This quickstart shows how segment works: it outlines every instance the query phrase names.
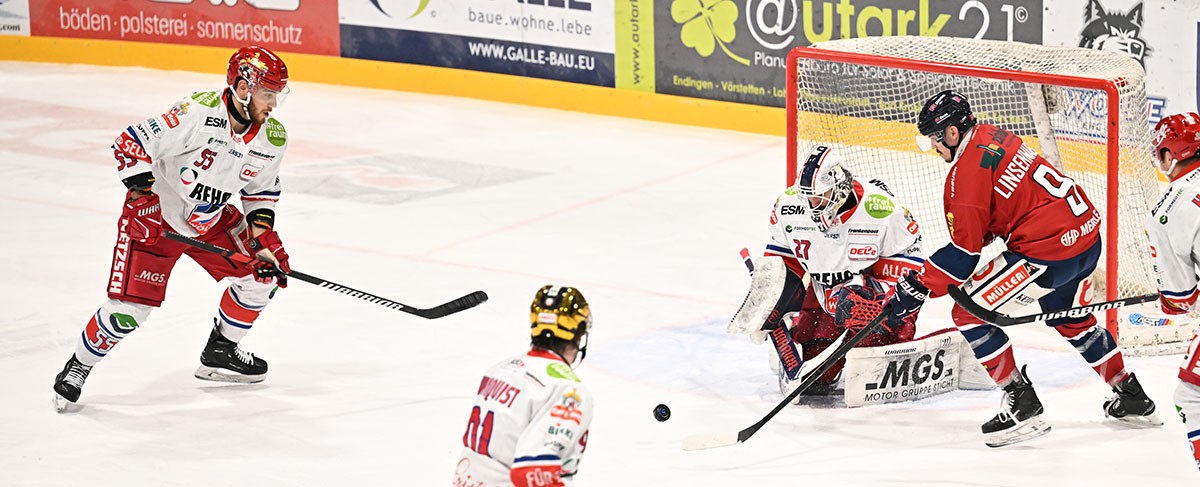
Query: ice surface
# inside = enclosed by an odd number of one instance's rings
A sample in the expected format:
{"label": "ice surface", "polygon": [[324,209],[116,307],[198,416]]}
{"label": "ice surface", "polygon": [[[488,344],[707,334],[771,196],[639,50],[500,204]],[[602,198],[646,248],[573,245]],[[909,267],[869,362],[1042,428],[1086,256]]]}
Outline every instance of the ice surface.
{"label": "ice surface", "polygon": [[[996,450],[985,447],[978,428],[998,408],[999,391],[957,392],[914,403],[847,410],[827,400],[788,408],[743,445],[685,453],[680,441],[692,433],[734,433],[758,420],[780,399],[766,361],[767,348],[722,331],[749,285],[738,249],[763,245],[767,213],[783,183],[783,139],[461,99],[307,84],[298,71],[287,105],[276,112],[290,133],[278,227],[296,269],[423,308],[483,288],[492,301],[466,312],[431,322],[298,282],[279,293],[243,345],[272,364],[267,381],[253,386],[217,385],[192,378],[222,288],[185,259],[176,267],[165,305],[93,370],[75,414],[59,415],[51,407],[51,383],[103,295],[123,189],[115,177],[110,142],[130,122],[159,114],[191,91],[219,88],[222,76],[121,68],[0,63],[0,206],[4,313],[0,318],[0,485],[447,485],[458,456],[471,400],[483,368],[526,347],[528,303],[537,287],[550,282],[579,286],[592,304],[596,321],[588,359],[579,372],[597,398],[597,412],[577,486],[877,485],[1014,486],[1191,486],[1199,478],[1171,401],[1178,357],[1128,359],[1168,422],[1162,429],[1132,430],[1104,420],[1100,405],[1109,391],[1061,337],[1038,324],[1010,329],[1019,361],[1027,362],[1054,431],[1041,439]],[[932,302],[920,322],[923,332],[949,325],[945,299]],[[674,411],[670,422],[655,422],[651,409],[662,402]]]}

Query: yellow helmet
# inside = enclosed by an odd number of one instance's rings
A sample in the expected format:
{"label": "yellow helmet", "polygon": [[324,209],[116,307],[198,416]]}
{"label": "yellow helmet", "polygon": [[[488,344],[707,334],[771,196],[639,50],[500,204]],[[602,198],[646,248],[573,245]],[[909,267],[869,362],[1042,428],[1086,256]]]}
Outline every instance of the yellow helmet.
{"label": "yellow helmet", "polygon": [[591,312],[586,300],[580,291],[573,287],[546,285],[538,291],[531,305],[531,337],[557,338],[567,341],[575,341],[579,334],[587,334],[591,321]]}

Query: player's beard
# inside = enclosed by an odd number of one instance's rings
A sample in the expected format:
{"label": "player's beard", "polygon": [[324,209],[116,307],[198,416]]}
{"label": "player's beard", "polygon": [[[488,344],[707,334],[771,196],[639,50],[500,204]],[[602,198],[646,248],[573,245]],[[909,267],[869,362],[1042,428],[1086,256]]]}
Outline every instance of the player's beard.
{"label": "player's beard", "polygon": [[261,106],[252,98],[248,108],[251,121],[255,124],[261,124],[265,123],[270,113],[270,108]]}

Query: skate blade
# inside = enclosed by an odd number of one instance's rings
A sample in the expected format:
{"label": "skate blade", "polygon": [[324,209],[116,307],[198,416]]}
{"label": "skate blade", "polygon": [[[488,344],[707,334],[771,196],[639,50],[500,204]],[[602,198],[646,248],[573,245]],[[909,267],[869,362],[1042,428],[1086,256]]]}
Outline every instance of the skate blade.
{"label": "skate blade", "polygon": [[241,374],[224,369],[210,367],[201,365],[195,372],[194,375],[198,379],[210,381],[232,383],[258,383],[265,380],[265,374],[257,375],[251,375]]}
{"label": "skate blade", "polygon": [[53,397],[53,405],[57,413],[65,413],[78,411],[81,408],[77,404],[72,402],[58,394],[56,392]]}
{"label": "skate blade", "polygon": [[1044,435],[1050,431],[1051,427],[1040,416],[1032,418],[1021,424],[1009,430],[993,433],[989,435],[985,435],[985,444],[990,447],[995,448],[1001,447],[1037,438]]}
{"label": "skate blade", "polygon": [[1163,426],[1164,422],[1155,412],[1148,415],[1130,415],[1122,417],[1107,416],[1110,418],[1117,420],[1122,424],[1137,428],[1146,428]]}

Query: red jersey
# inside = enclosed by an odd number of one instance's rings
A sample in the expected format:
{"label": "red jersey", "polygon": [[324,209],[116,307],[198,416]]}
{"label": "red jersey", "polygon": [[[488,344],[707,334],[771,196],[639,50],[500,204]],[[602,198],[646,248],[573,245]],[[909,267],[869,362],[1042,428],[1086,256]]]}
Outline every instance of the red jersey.
{"label": "red jersey", "polygon": [[934,296],[944,295],[948,286],[962,283],[969,277],[978,262],[980,250],[995,237],[1003,238],[1009,250],[1038,261],[1060,261],[1072,258],[1091,248],[1099,239],[1101,216],[1082,189],[1013,133],[992,125],[980,124],[967,133],[945,181],[944,206],[951,242],[937,252],[925,263],[924,280]]}

